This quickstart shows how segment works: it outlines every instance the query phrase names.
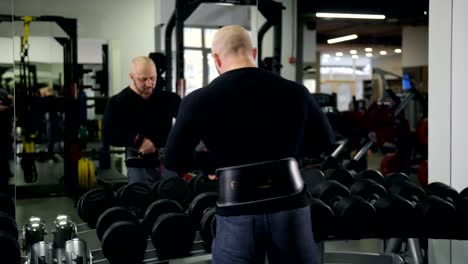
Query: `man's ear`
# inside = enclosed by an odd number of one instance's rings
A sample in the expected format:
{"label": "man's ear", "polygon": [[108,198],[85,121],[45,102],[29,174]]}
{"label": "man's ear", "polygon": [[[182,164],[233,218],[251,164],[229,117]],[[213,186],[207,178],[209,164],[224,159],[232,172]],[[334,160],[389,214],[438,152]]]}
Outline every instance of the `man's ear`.
{"label": "man's ear", "polygon": [[257,52],[258,52],[257,48],[253,48],[252,51],[253,58],[256,59],[257,57]]}
{"label": "man's ear", "polygon": [[212,56],[214,60],[216,67],[220,68],[222,67],[222,63],[220,59],[219,54],[215,53],[213,54],[212,55]]}

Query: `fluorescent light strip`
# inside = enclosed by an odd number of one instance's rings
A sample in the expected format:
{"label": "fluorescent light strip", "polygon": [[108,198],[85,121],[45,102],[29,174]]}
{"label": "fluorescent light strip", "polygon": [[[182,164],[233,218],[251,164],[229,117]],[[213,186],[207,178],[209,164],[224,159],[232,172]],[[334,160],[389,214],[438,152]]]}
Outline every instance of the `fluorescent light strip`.
{"label": "fluorescent light strip", "polygon": [[328,45],[329,44],[332,44],[340,42],[348,41],[351,40],[356,39],[359,37],[355,34],[351,34],[353,35],[349,35],[341,37],[330,39],[327,40]]}
{"label": "fluorescent light strip", "polygon": [[385,15],[375,14],[357,14],[337,13],[326,13],[318,12],[317,14],[316,12],[316,17],[325,18],[340,18],[359,19],[385,19]]}

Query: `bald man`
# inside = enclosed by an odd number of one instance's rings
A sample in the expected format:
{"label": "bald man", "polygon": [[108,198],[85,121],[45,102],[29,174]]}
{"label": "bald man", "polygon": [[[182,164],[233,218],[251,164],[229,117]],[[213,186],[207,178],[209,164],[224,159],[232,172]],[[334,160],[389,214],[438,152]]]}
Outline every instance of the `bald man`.
{"label": "bald man", "polygon": [[216,174],[219,182],[219,193],[216,216],[216,236],[212,245],[213,263],[264,263],[266,255],[270,263],[316,263],[316,250],[312,229],[308,197],[298,170],[297,160],[306,154],[321,153],[330,149],[334,143],[333,132],[326,118],[318,105],[304,86],[288,80],[256,67],[255,59],[257,52],[253,46],[248,32],[244,28],[237,26],[227,26],[218,30],[214,36],[212,47],[212,54],[217,69],[220,75],[204,88],[195,91],[183,99],[176,123],[170,133],[166,147],[165,163],[167,168],[182,173],[191,167],[192,151],[201,140],[215,159]]}
{"label": "bald man", "polygon": [[[131,68],[129,76],[132,81],[130,85],[114,96],[108,102],[104,116],[103,123],[103,142],[104,146],[116,146],[130,148],[134,149],[144,155],[149,155],[156,152],[157,149],[165,146],[168,134],[172,126],[173,120],[176,117],[181,100],[179,96],[174,93],[160,90],[155,90],[157,79],[156,66],[153,61],[149,57],[141,56],[133,59],[131,63]],[[140,182],[148,184],[152,184],[160,179],[162,174],[171,174],[166,170],[160,171],[161,167],[127,167],[127,174],[129,183]]]}

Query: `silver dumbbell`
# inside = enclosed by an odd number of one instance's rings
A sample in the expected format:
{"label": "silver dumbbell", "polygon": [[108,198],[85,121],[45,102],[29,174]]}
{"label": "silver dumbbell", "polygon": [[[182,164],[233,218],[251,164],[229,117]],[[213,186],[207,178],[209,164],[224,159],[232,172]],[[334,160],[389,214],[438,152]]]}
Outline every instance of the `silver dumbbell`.
{"label": "silver dumbbell", "polygon": [[44,241],[45,235],[47,234],[45,222],[41,220],[41,218],[33,216],[31,216],[25,224],[23,228],[23,232],[24,242],[23,247],[28,253],[31,249],[32,245],[33,245],[38,242]]}
{"label": "silver dumbbell", "polygon": [[81,239],[77,238],[75,238],[66,242],[65,247],[65,254],[66,264],[86,264],[91,263],[91,257],[88,251],[87,245],[85,241]]}
{"label": "silver dumbbell", "polygon": [[54,248],[65,248],[65,242],[72,239],[76,237],[77,232],[77,228],[76,225],[69,216],[61,214],[56,217],[54,221],[53,232],[52,230],[54,237],[53,239],[54,243]]}
{"label": "silver dumbbell", "polygon": [[30,255],[30,263],[33,264],[54,264],[53,256],[52,251],[52,244],[49,242],[42,241],[36,243],[32,245]]}

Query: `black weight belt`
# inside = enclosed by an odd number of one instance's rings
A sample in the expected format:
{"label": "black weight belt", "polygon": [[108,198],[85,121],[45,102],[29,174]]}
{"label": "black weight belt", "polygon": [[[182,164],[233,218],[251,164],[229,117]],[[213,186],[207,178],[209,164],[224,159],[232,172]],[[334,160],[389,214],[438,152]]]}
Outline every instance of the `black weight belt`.
{"label": "black weight belt", "polygon": [[218,207],[224,207],[247,204],[251,204],[263,201],[275,200],[288,197],[302,192],[304,185],[298,166],[297,161],[293,158],[280,159],[282,160],[264,162],[223,168],[216,170],[216,174],[219,180],[219,188]]}

